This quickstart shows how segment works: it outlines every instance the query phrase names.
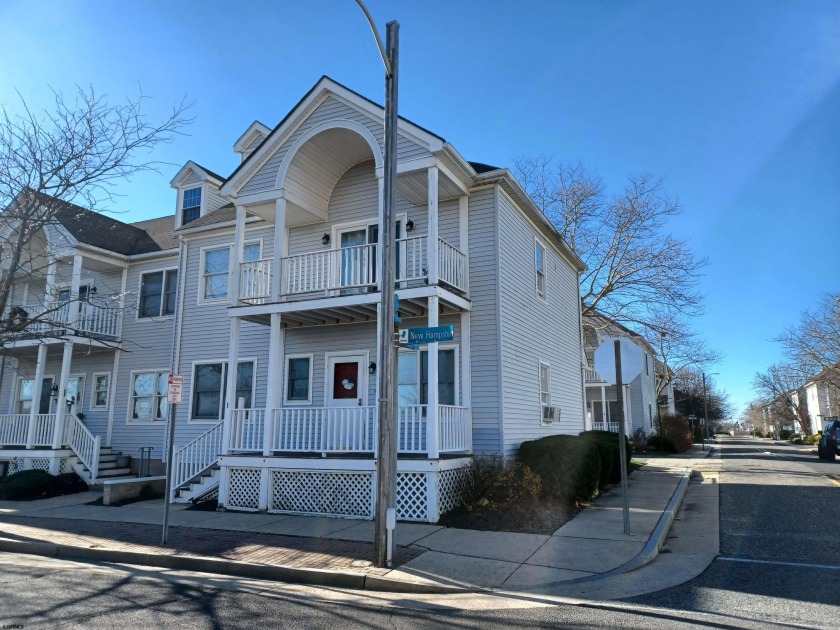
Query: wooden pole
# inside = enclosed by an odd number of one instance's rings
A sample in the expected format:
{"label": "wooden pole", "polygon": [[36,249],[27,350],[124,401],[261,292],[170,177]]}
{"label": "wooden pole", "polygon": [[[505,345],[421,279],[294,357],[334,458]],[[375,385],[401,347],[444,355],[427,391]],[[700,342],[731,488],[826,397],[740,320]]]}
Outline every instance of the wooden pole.
{"label": "wooden pole", "polygon": [[629,506],[627,492],[627,472],[626,449],[624,404],[621,357],[621,348],[619,340],[614,340],[614,347],[619,421],[619,444],[621,467],[622,500],[623,506],[623,518],[624,534],[630,535],[629,514]]}

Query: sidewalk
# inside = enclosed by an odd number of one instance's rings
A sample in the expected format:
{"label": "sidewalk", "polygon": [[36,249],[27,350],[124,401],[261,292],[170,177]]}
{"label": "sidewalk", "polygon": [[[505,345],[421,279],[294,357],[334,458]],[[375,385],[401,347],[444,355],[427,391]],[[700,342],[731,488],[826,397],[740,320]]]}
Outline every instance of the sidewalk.
{"label": "sidewalk", "polygon": [[648,459],[648,464],[629,477],[630,535],[624,535],[621,488],[612,489],[552,535],[544,535],[464,530],[417,523],[397,523],[396,569],[366,567],[373,554],[373,523],[369,521],[273,514],[192,511],[179,504],[171,506],[169,544],[160,546],[163,500],[144,501],[120,507],[86,505],[101,495],[93,492],[28,502],[0,501],[0,550],[98,559],[109,561],[350,587],[413,592],[442,592],[465,588],[489,588],[510,591],[549,591],[556,587],[597,580],[640,567],[656,557],[687,486],[689,470],[696,459],[706,456],[696,448],[684,457]]}

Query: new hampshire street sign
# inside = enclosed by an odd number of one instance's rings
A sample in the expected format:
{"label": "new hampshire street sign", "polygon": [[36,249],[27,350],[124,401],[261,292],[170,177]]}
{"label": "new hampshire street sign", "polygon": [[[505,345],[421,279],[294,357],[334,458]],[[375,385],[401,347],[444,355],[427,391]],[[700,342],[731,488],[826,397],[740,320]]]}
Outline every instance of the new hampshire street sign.
{"label": "new hampshire street sign", "polygon": [[435,342],[454,341],[454,325],[434,327],[399,329],[399,341],[400,345],[413,345],[426,344]]}

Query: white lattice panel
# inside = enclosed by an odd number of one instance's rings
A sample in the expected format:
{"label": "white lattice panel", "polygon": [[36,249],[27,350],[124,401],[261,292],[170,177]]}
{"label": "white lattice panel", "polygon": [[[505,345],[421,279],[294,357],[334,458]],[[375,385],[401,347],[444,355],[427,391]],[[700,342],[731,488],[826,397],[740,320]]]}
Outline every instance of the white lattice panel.
{"label": "white lattice panel", "polygon": [[373,512],[372,501],[373,474],[368,472],[330,472],[271,470],[269,511],[352,517],[371,518]]}
{"label": "white lattice panel", "polygon": [[428,474],[423,472],[402,472],[397,474],[397,518],[401,520],[418,521],[428,522],[427,498],[428,488]]}
{"label": "white lattice panel", "polygon": [[45,471],[49,473],[51,459],[47,458],[33,458],[31,461],[31,468]]}
{"label": "white lattice panel", "polygon": [[259,469],[231,468],[228,471],[229,481],[227,505],[225,507],[236,509],[237,508],[258,509],[259,505],[260,479],[261,474]]}
{"label": "white lattice panel", "polygon": [[219,496],[219,490],[218,486],[201,497],[201,501],[218,500]]}
{"label": "white lattice panel", "polygon": [[10,475],[23,469],[23,460],[20,458],[2,458],[0,461],[4,461],[9,462],[8,470],[8,474]]}
{"label": "white lattice panel", "polygon": [[59,472],[62,474],[66,473],[73,472],[72,464],[71,466],[68,458],[63,458],[60,463]]}
{"label": "white lattice panel", "polygon": [[441,471],[438,478],[438,489],[439,511],[441,515],[456,507],[462,501],[464,489],[469,475],[469,468],[463,467],[457,469]]}

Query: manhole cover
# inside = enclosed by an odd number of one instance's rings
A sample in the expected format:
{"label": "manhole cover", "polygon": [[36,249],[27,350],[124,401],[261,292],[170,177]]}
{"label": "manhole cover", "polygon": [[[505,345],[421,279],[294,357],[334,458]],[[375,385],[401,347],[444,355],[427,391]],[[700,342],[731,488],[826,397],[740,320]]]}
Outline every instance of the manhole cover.
{"label": "manhole cover", "polygon": [[372,566],[372,562],[367,560],[356,560],[352,562],[352,567],[357,568],[366,568]]}

